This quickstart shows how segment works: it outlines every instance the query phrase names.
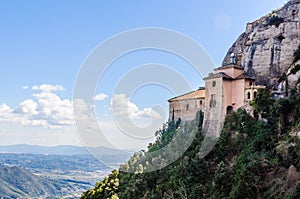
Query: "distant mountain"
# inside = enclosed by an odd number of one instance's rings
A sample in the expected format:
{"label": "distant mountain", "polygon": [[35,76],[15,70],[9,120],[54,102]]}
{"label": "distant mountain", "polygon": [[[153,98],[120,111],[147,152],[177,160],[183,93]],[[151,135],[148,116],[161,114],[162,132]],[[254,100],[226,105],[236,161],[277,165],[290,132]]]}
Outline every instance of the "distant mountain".
{"label": "distant mountain", "polygon": [[91,154],[99,160],[105,164],[109,165],[110,166],[114,166],[124,162],[125,161],[129,159],[133,152],[115,149],[113,149],[105,147],[96,147],[92,148],[92,147],[88,148],[84,147],[67,145],[57,146],[42,146],[28,145],[23,144],[19,145],[14,145],[0,146],[0,153],[18,153],[27,154],[62,155],[70,156],[79,155],[89,155]]}
{"label": "distant mountain", "polygon": [[3,153],[21,153],[40,154],[46,154],[65,155],[75,155],[88,154],[87,150],[83,147],[75,146],[57,146],[53,147],[45,146],[38,146],[32,145],[20,144],[18,145],[14,145],[0,146],[0,152]]}
{"label": "distant mountain", "polygon": [[109,148],[107,147],[88,147],[88,148],[80,146],[65,145],[57,146],[39,146],[33,145],[19,144],[17,145],[4,145],[0,146],[0,153],[5,153],[3,152],[12,153],[22,153],[41,154],[45,154],[66,155],[76,155],[89,154],[89,150],[95,151],[99,153],[106,154],[118,154],[127,153],[127,151]]}
{"label": "distant mountain", "polygon": [[119,164],[127,161],[132,153],[120,150],[103,147],[89,148],[74,146],[58,146],[54,147],[25,145],[11,145],[9,146],[0,146],[0,199],[5,198],[78,198],[83,191],[93,186],[94,182],[101,180],[112,168],[116,168]]}
{"label": "distant mountain", "polygon": [[10,167],[1,165],[0,168],[0,198],[50,198],[48,197],[54,198],[59,197],[59,198],[67,196],[70,198],[78,197],[69,193],[74,193],[76,189],[76,191],[81,190],[90,186],[91,185],[83,182],[75,181],[57,180],[53,180],[42,177],[35,175],[28,171],[16,166]]}
{"label": "distant mountain", "polygon": [[50,174],[54,171],[60,170],[65,172],[76,171],[83,171],[88,172],[101,170],[102,171],[108,170],[111,168],[96,160],[94,157],[87,155],[76,155],[72,156],[58,155],[30,154],[8,153],[0,153],[0,165],[13,166],[17,166],[35,172],[33,173],[40,172],[46,172]]}

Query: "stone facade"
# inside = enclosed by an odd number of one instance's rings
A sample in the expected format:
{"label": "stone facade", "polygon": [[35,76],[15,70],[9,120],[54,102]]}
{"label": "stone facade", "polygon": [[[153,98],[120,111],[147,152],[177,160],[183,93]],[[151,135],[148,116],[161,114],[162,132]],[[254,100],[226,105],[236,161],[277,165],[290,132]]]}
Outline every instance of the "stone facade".
{"label": "stone facade", "polygon": [[176,122],[179,118],[185,121],[189,121],[194,119],[198,110],[203,110],[205,106],[205,88],[201,86],[198,90],[187,93],[173,98],[168,100],[169,104],[169,117],[171,120],[174,115],[174,119]]}

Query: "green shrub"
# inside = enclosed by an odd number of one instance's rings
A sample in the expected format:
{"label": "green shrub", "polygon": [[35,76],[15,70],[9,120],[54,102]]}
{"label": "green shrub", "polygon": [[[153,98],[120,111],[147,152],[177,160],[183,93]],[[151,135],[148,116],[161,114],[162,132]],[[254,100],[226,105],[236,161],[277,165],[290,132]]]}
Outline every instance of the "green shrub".
{"label": "green shrub", "polygon": [[280,24],[284,22],[284,19],[277,16],[278,15],[274,15],[268,18],[268,25],[272,25],[270,26],[275,25],[277,27],[279,27]]}

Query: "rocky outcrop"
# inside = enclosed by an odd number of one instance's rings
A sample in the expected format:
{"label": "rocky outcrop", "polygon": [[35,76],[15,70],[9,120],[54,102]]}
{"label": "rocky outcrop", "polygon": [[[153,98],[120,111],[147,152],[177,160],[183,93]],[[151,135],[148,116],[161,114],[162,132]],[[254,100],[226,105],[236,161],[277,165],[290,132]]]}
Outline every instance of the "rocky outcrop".
{"label": "rocky outcrop", "polygon": [[[249,75],[255,77],[258,84],[260,84],[272,87],[278,87],[278,80],[281,74],[289,71],[294,58],[294,53],[300,44],[300,0],[291,0],[282,7],[263,17],[253,22],[247,24],[246,31],[240,35],[240,36],[228,51],[223,61],[223,65],[230,63],[230,54],[235,53],[237,60]],[[291,84],[295,83],[300,76],[300,74],[298,73],[289,78]]]}
{"label": "rocky outcrop", "polygon": [[300,175],[297,171],[295,167],[296,166],[291,165],[289,169],[288,168],[287,182],[287,186],[288,188],[295,187],[296,183],[300,180]]}

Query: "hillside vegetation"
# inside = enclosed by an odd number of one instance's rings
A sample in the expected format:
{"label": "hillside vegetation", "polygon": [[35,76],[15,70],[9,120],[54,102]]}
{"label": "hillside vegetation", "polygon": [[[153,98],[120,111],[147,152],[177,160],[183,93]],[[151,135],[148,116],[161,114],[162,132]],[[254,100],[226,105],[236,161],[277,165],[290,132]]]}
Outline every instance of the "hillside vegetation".
{"label": "hillside vegetation", "polygon": [[[252,105],[254,110],[253,116],[241,109],[227,116],[221,135],[212,151],[204,158],[199,157],[199,152],[203,139],[201,132],[201,126],[204,114],[199,113],[194,121],[181,127],[174,121],[170,121],[157,132],[157,141],[148,147],[148,152],[142,151],[136,154],[117,171],[113,171],[109,176],[81,195],[81,199],[105,198],[138,199],[143,198],[147,199],[170,198],[187,198],[191,199],[208,198],[212,199],[227,198],[237,199],[244,198],[276,198],[300,198],[300,176],[297,171],[300,167],[300,142],[299,138],[300,130],[300,96],[296,89],[291,90],[289,98],[282,99],[274,99],[268,89],[261,89]],[[190,132],[196,130],[196,137],[186,152],[175,162],[162,169],[148,173],[143,173],[143,168],[147,167],[149,162],[142,163],[137,160],[165,146],[179,133],[184,137],[184,132]],[[127,169],[135,170],[134,173],[122,172]]]}
{"label": "hillside vegetation", "polygon": [[0,198],[67,198],[72,197],[78,194],[70,192],[76,190],[81,190],[82,188],[87,187],[87,184],[81,184],[76,182],[72,182],[61,180],[53,180],[39,176],[35,175],[28,171],[16,166],[10,167],[1,165],[0,170]]}
{"label": "hillside vegetation", "polygon": [[[299,72],[300,47],[297,43],[298,47],[294,52],[292,64],[290,66],[290,72],[281,74],[276,84],[280,82],[285,82],[286,98],[273,99],[270,89],[260,89],[255,100],[251,105],[253,109],[250,113],[242,109],[227,116],[220,137],[212,151],[203,158],[199,153],[201,146],[210,140],[204,139],[202,132],[203,113],[199,112],[196,116],[194,121],[180,125],[180,121],[171,120],[156,132],[157,139],[155,143],[149,144],[148,151],[142,151],[135,153],[131,159],[120,167],[119,171],[114,171],[106,178],[87,191],[82,194],[82,199],[107,198],[116,199],[153,198],[196,199],[200,198],[217,199],[221,198],[233,199],[262,198],[267,199],[286,198],[293,199],[300,198],[300,174],[296,171],[300,169],[300,110],[299,77],[292,89],[288,79]],[[188,143],[189,133],[196,134],[192,143],[185,152],[178,160],[163,168],[152,172],[144,172],[153,165],[164,165],[170,157],[177,155],[176,147]],[[153,153],[163,148],[167,148],[158,158],[152,157]],[[285,8],[293,4],[289,2]]]}

